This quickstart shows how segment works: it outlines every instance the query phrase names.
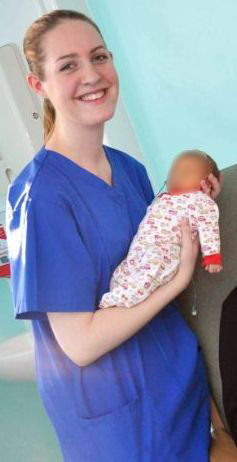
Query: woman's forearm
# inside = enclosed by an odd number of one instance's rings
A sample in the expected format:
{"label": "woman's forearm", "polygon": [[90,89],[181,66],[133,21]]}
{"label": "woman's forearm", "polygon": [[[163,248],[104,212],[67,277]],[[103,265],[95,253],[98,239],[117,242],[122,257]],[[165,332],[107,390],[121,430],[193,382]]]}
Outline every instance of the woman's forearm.
{"label": "woman's forearm", "polygon": [[138,331],[183,290],[187,287],[192,276],[198,251],[198,239],[192,240],[191,233],[187,220],[184,220],[181,225],[182,233],[182,239],[180,263],[178,271],[172,280],[157,289],[142,302],[129,308],[116,306],[97,310],[92,312],[85,311],[75,312],[51,312],[47,313],[51,327],[58,342],[65,353],[69,356],[72,361],[81,366],[87,365],[93,362],[101,356],[118,346],[132,336]]}
{"label": "woman's forearm", "polygon": [[88,324],[87,337],[85,352],[85,359],[86,363],[90,363],[105,353],[116,347],[136,333],[138,331],[182,291],[185,287],[184,282],[177,276],[171,281],[155,290],[147,299],[129,308],[116,306],[102,309],[96,311]]}

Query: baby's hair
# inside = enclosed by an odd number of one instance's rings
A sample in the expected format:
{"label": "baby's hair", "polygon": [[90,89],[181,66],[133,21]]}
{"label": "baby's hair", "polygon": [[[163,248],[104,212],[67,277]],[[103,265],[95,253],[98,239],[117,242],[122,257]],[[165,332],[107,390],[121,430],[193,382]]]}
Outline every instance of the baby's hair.
{"label": "baby's hair", "polygon": [[197,149],[194,149],[190,150],[182,151],[178,157],[184,157],[182,156],[192,157],[201,158],[205,159],[207,167],[207,174],[208,176],[211,172],[219,181],[220,177],[220,171],[217,165],[217,164],[212,157],[205,152]]}
{"label": "baby's hair", "polygon": [[210,172],[208,173],[212,173],[219,181],[220,177],[220,171],[217,165],[217,164],[212,157],[207,154],[206,157],[207,155],[208,166],[209,164]]}

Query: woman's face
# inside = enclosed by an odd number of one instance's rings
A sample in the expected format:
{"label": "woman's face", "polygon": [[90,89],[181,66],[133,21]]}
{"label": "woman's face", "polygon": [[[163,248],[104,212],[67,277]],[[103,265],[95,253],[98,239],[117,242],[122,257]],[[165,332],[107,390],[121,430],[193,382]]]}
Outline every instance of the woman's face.
{"label": "woman's face", "polygon": [[44,96],[48,97],[52,103],[56,111],[56,115],[57,119],[64,120],[85,126],[101,124],[112,117],[115,109],[119,90],[119,85],[118,76],[114,67],[112,59],[112,55],[106,48],[101,36],[93,26],[81,20],[66,20],[44,35],[42,43],[46,58],[44,65],[45,79],[41,84]]}

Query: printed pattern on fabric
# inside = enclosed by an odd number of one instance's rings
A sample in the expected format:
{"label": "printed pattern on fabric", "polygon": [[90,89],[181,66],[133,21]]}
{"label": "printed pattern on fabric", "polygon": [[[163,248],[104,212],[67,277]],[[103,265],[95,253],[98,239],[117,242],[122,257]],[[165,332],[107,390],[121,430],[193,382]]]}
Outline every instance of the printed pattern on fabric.
{"label": "printed pattern on fabric", "polygon": [[157,194],[147,209],[146,214],[139,226],[136,234],[133,239],[126,257],[117,267],[113,273],[110,282],[110,291],[103,295],[99,304],[100,309],[115,305],[129,307],[146,299],[151,292],[171,279],[177,271],[180,257],[181,239],[181,230],[179,223],[182,217],[188,217],[192,233],[198,233],[203,257],[202,264],[208,263],[221,263],[219,221],[219,210],[217,204],[206,194],[201,191],[196,191],[175,195],[167,193]]}

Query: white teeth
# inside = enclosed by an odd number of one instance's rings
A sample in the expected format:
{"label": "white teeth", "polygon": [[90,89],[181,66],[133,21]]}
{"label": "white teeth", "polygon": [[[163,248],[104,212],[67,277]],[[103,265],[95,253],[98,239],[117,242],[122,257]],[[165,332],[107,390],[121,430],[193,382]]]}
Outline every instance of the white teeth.
{"label": "white teeth", "polygon": [[92,93],[81,96],[80,99],[87,101],[99,99],[100,98],[104,95],[105,91],[106,90],[102,90],[95,93]]}

